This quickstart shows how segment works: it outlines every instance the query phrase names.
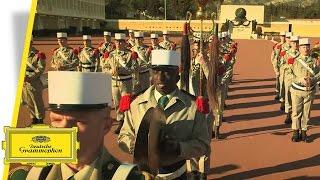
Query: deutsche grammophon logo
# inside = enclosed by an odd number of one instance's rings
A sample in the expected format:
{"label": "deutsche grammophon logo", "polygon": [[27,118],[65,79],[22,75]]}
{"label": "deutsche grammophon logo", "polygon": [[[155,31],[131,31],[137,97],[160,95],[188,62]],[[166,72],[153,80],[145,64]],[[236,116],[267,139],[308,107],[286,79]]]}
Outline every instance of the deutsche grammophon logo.
{"label": "deutsche grammophon logo", "polygon": [[51,139],[47,136],[34,136],[36,137],[32,137],[32,141],[36,143],[38,143],[49,142],[50,140]]}
{"label": "deutsche grammophon logo", "polygon": [[24,128],[15,128],[5,127],[5,140],[2,144],[2,146],[5,151],[5,163],[14,163],[31,164],[37,166],[45,166],[49,164],[70,163],[77,163],[77,151],[79,148],[79,143],[77,140],[77,128],[53,128],[48,126],[42,125],[37,125],[32,127]]}

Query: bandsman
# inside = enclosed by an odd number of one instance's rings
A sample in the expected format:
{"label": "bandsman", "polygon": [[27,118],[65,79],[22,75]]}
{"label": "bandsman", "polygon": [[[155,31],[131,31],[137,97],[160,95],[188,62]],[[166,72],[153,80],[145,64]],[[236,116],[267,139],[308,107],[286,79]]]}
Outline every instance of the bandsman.
{"label": "bandsman", "polygon": [[105,54],[103,58],[106,58],[105,63],[103,67],[103,71],[112,74],[112,93],[114,105],[117,115],[116,119],[119,123],[118,128],[114,132],[118,134],[123,124],[123,119],[124,117],[123,112],[128,109],[130,104],[132,95],[135,90],[136,84],[138,84],[138,70],[139,66],[137,58],[138,58],[137,53],[129,51],[126,47],[125,38],[125,34],[119,33],[115,33],[115,43],[116,49],[109,54]]}
{"label": "bandsman", "polygon": [[99,65],[99,50],[92,47],[91,38],[91,36],[89,35],[83,35],[83,41],[84,47],[79,50],[80,51],[79,56],[79,71],[86,72],[97,72]]}
{"label": "bandsman", "polygon": [[293,64],[292,70],[293,72],[293,80],[291,88],[292,108],[292,126],[293,132],[292,141],[295,142],[300,141],[308,142],[307,129],[312,104],[315,97],[315,93],[316,89],[315,87],[320,79],[319,67],[315,65],[315,59],[310,56],[310,42],[308,38],[303,38],[299,40],[299,47],[300,55],[296,59]]}
{"label": "bandsman", "polygon": [[174,43],[174,42],[170,40],[170,35],[168,31],[166,30],[164,30],[162,34],[163,34],[163,39],[162,43],[161,41],[159,45],[163,48],[167,50],[176,50],[176,43]]}
{"label": "bandsman", "polygon": [[279,81],[280,89],[279,87],[280,95],[280,101],[281,103],[280,110],[284,111],[285,109],[285,95],[284,78],[284,70],[280,64],[281,61],[280,60],[286,53],[290,48],[290,39],[293,34],[292,32],[286,32],[285,42],[286,43],[282,44],[281,49],[279,52],[279,53],[280,54],[275,56],[279,57],[278,64],[279,62],[279,70],[280,74],[279,77],[280,83]]}
{"label": "bandsman", "polygon": [[45,69],[46,62],[46,58],[45,54],[39,51],[34,47],[33,46],[33,39],[31,39],[29,53],[27,61],[27,65],[25,79],[23,86],[22,97],[22,104],[26,105],[26,106],[29,111],[30,118],[32,119],[32,123],[35,124],[43,123],[44,115],[44,106],[42,96],[42,84],[40,80],[40,76],[41,76]]}
{"label": "bandsman", "polygon": [[151,50],[158,50],[161,49],[159,50],[163,49],[159,44],[158,34],[150,34],[151,42],[151,47],[150,45]]}
{"label": "bandsman", "polygon": [[284,52],[286,53],[281,55],[283,55],[280,60],[280,70],[282,71],[284,80],[284,84],[285,98],[284,96],[285,104],[285,112],[287,116],[284,122],[285,124],[289,124],[293,121],[291,120],[292,108],[292,103],[290,89],[292,82],[293,77],[292,70],[292,65],[295,60],[300,54],[298,47],[299,37],[297,36],[291,36],[290,41],[290,49]]}
{"label": "bandsman", "polygon": [[121,149],[128,153],[133,153],[140,124],[144,115],[150,107],[155,107],[157,106],[163,110],[166,118],[166,124],[162,131],[162,135],[160,139],[160,152],[166,154],[166,158],[162,158],[157,177],[160,179],[186,179],[186,160],[200,157],[210,151],[210,138],[208,132],[207,121],[205,121],[205,114],[199,112],[194,97],[186,92],[180,91],[176,85],[179,79],[180,53],[175,51],[161,50],[152,50],[152,76],[154,84],[143,93],[136,98],[132,103],[129,110],[125,112],[125,122],[118,137],[118,142]]}
{"label": "bandsman", "polygon": [[220,139],[220,128],[222,124],[223,119],[223,115],[225,107],[225,103],[227,96],[227,94],[229,83],[233,73],[233,66],[235,62],[234,57],[233,58],[235,52],[234,52],[233,48],[237,48],[229,44],[227,36],[228,36],[227,32],[222,32],[221,35],[221,39],[219,43],[219,56],[217,64],[216,80],[217,85],[216,92],[218,102],[217,103],[217,107],[213,113],[214,117],[213,127],[214,131],[214,136],[216,139]]}
{"label": "bandsman", "polygon": [[129,37],[126,42],[127,44],[127,48],[130,49],[136,45],[135,40],[134,31],[133,30],[129,30],[129,34],[128,35]]}
{"label": "bandsman", "polygon": [[271,55],[271,62],[273,66],[274,71],[276,76],[276,82],[275,91],[276,93],[275,100],[279,100],[280,98],[279,91],[280,93],[280,84],[279,78],[280,74],[279,69],[279,65],[278,60],[280,60],[279,55],[280,55],[280,51],[282,47],[282,46],[285,42],[285,39],[286,33],[287,32],[283,31],[279,33],[280,42],[274,44]]}
{"label": "bandsman", "polygon": [[[224,84],[226,86],[224,91],[224,97],[226,100],[228,93],[228,89],[229,85],[231,82],[233,74],[233,68],[236,60],[235,55],[235,54],[237,51],[237,44],[232,42],[228,37],[228,32],[222,32],[221,37],[220,45],[219,49],[220,55],[221,56],[226,70],[226,74],[228,74],[226,81]],[[225,107],[225,104],[224,105]]]}
{"label": "bandsman", "polygon": [[104,32],[104,42],[103,42],[99,44],[99,48],[98,48],[101,55],[102,55],[107,52],[109,53],[115,49],[115,46],[113,42],[112,44],[111,37],[111,32],[105,31]]}
{"label": "bandsman", "polygon": [[238,43],[236,42],[232,39],[231,40],[231,36],[230,32],[225,32],[227,33],[224,33],[226,45],[229,52],[227,56],[230,56],[231,58],[230,64],[232,69],[230,70],[232,71],[227,83],[230,84],[232,82],[233,76],[234,66],[236,62],[236,54],[238,50]]}
{"label": "bandsman", "polygon": [[74,49],[68,46],[67,39],[67,33],[59,32],[58,31],[57,36],[59,47],[53,50],[53,54],[51,62],[51,66],[54,70],[59,71],[76,71],[79,63],[78,55],[79,53],[78,49]]}
{"label": "bandsman", "polygon": [[128,164],[123,164],[109,153],[103,144],[105,135],[109,132],[112,126],[112,119],[110,118],[111,104],[111,76],[103,73],[63,72],[49,72],[49,108],[50,126],[58,128],[65,128],[78,127],[78,139],[80,143],[80,149],[77,154],[77,164],[63,163],[42,167],[30,167],[22,166],[12,169],[9,173],[9,180],[21,180],[50,179],[54,180],[81,179],[89,179],[93,180],[103,179],[114,180],[131,179],[149,179],[153,178],[149,173],[139,171],[138,165]]}
{"label": "bandsman", "polygon": [[136,32],[134,33],[135,39],[135,46],[131,48],[131,51],[138,55],[138,59],[137,59],[139,66],[139,83],[135,90],[136,90],[136,94],[139,94],[144,91],[150,87],[150,66],[151,68],[150,56],[151,50],[143,43],[144,39],[144,33],[142,32]]}

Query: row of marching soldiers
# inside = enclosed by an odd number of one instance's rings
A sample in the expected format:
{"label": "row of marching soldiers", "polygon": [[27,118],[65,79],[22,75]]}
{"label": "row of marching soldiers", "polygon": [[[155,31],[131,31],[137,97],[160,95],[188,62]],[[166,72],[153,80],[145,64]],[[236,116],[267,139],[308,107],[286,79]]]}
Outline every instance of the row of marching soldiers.
{"label": "row of marching soldiers", "polygon": [[312,105],[315,98],[315,94],[318,88],[318,84],[320,76],[319,72],[320,64],[320,47],[318,41],[312,49],[310,39],[306,38],[301,38],[295,35],[291,32],[280,32],[279,37],[281,42],[275,42],[271,56],[271,60],[276,76],[276,95],[275,99],[281,103],[280,110],[286,112],[285,124],[291,124],[293,132],[291,140],[295,142],[301,141],[308,142],[307,129]]}
{"label": "row of marching soldiers", "polygon": [[[104,31],[104,42],[100,43],[98,48],[92,47],[92,37],[89,35],[83,35],[83,48],[73,48],[68,45],[68,37],[67,33],[61,32],[57,32],[57,39],[59,47],[52,50],[51,70],[62,71],[100,72],[102,71],[111,73],[113,76],[113,89],[112,93],[116,109],[119,112],[117,118],[120,122],[120,127],[115,131],[119,132],[121,127],[122,112],[125,108],[119,109],[119,105],[122,95],[123,103],[127,104],[127,98],[126,94],[130,93],[134,90],[136,94],[142,92],[149,87],[149,78],[148,74],[150,66],[150,54],[152,49],[159,49],[176,50],[176,44],[170,40],[170,35],[168,31],[163,31],[163,41],[159,42],[159,38],[158,34],[151,34],[151,46],[149,47],[143,44],[144,38],[143,32],[135,32],[129,29],[129,37],[127,40],[125,34],[119,33],[115,33],[114,42],[111,41],[111,32]],[[23,89],[22,100],[22,104],[28,108],[30,117],[33,124],[42,123],[45,115],[42,94],[43,84],[40,79],[44,72],[46,65],[46,55],[33,46],[33,40],[32,38],[27,62],[26,73]],[[131,79],[136,81],[127,81]],[[134,86],[131,82],[136,83]]]}

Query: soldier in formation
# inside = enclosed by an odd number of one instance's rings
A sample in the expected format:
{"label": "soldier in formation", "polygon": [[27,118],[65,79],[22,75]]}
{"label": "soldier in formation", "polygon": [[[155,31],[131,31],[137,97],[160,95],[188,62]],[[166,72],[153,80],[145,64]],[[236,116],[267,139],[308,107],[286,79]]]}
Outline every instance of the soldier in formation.
{"label": "soldier in formation", "polygon": [[291,36],[290,41],[290,48],[288,51],[284,51],[281,55],[280,64],[279,63],[279,68],[283,75],[284,81],[284,88],[285,94],[284,98],[285,104],[285,112],[287,116],[284,122],[285,124],[289,124],[293,121],[291,119],[292,109],[292,105],[290,89],[293,77],[292,70],[292,65],[294,61],[300,54],[298,47],[299,37],[297,36]]}
{"label": "soldier in formation", "polygon": [[[110,118],[111,92],[111,83],[110,76],[102,73],[60,72],[50,72],[49,81],[49,94],[50,122],[51,126],[59,128],[65,128],[78,127],[78,136],[80,144],[80,149],[77,154],[77,164],[65,163],[57,164],[44,167],[31,167],[21,166],[10,171],[9,175],[9,179],[14,180],[20,180],[25,179],[29,180],[42,179],[61,179],[65,180],[70,179],[113,179],[117,180],[124,179],[149,179],[154,178],[149,173],[139,171],[137,165],[127,164],[123,164],[109,153],[103,144],[105,135],[110,131],[112,124],[112,119]],[[83,96],[81,101],[76,97]],[[97,87],[93,91],[91,87]],[[86,109],[83,108],[85,105]]]}
{"label": "soldier in formation", "polygon": [[128,50],[129,49],[135,46],[136,44],[134,33],[134,31],[133,30],[129,30],[129,35],[128,33],[129,37],[126,42],[127,46]]}
{"label": "soldier in formation", "polygon": [[156,50],[161,49],[159,50],[163,49],[159,44],[159,39],[158,34],[150,34],[151,44],[150,48],[152,49],[150,50]]}
{"label": "soldier in formation", "polygon": [[236,62],[237,44],[237,43],[233,41],[230,37],[230,36],[229,32],[222,32],[221,35],[220,48],[220,53],[222,54],[224,62],[224,64],[226,68],[226,72],[228,75],[228,76],[225,83],[226,88],[225,93],[225,97],[229,96],[228,95],[229,84],[232,82],[234,67],[234,66]]}
{"label": "soldier in formation", "polygon": [[273,66],[273,67],[276,77],[275,93],[276,92],[275,100],[280,100],[280,93],[279,95],[280,89],[280,79],[279,81],[280,72],[279,67],[280,53],[282,46],[285,42],[285,37],[286,33],[287,32],[283,31],[279,33],[280,42],[275,43],[272,50],[271,57],[271,62]]}
{"label": "soldier in formation", "polygon": [[292,67],[293,79],[291,88],[292,110],[292,126],[293,132],[292,141],[295,142],[301,141],[308,142],[308,138],[307,134],[308,124],[307,126],[309,120],[311,107],[315,96],[316,89],[317,83],[320,79],[319,67],[316,59],[310,56],[310,42],[308,38],[303,38],[299,40],[299,48],[300,54],[294,61]]}
{"label": "soldier in formation", "polygon": [[104,32],[104,42],[100,43],[98,48],[101,55],[102,55],[107,52],[109,53],[115,49],[115,45],[114,44],[111,40],[111,32],[105,31]]}
{"label": "soldier in formation", "polygon": [[164,30],[163,33],[163,39],[162,43],[161,41],[159,45],[163,48],[167,50],[176,50],[176,43],[174,43],[174,42],[170,40],[170,35],[168,31],[166,30]]}
{"label": "soldier in formation", "polygon": [[27,60],[27,64],[25,78],[23,86],[22,97],[22,104],[26,105],[29,111],[29,114],[33,124],[39,124],[43,123],[44,115],[44,106],[42,96],[42,88],[43,90],[42,84],[40,78],[45,69],[46,62],[46,58],[45,54],[39,51],[34,47],[33,46],[33,40],[31,40],[28,58]]}
{"label": "soldier in formation", "polygon": [[136,32],[134,33],[135,39],[135,47],[134,45],[131,49],[132,52],[136,53],[138,57],[137,59],[139,67],[139,83],[135,90],[137,91],[134,91],[138,94],[144,91],[150,87],[150,69],[151,65],[150,58],[150,54],[151,52],[147,46],[143,44],[144,38],[144,33],[142,32]]}
{"label": "soldier in formation", "polygon": [[112,74],[112,95],[115,108],[117,115],[116,119],[119,123],[118,127],[114,132],[118,134],[123,124],[124,117],[123,112],[127,110],[131,102],[131,96],[132,96],[136,86],[139,81],[139,72],[138,70],[139,66],[138,61],[138,57],[137,53],[129,51],[126,47],[125,38],[125,34],[119,33],[115,33],[115,43],[116,49],[109,54],[109,56],[104,56],[106,62],[103,66],[103,71]]}
{"label": "soldier in formation", "polygon": [[58,31],[57,36],[59,47],[53,50],[53,54],[51,62],[51,66],[54,70],[59,71],[77,71],[77,68],[79,64],[78,53],[79,53],[77,49],[74,49],[68,46],[67,39],[67,33],[59,32]]}
{"label": "soldier in formation", "polygon": [[79,71],[84,72],[97,72],[99,65],[99,50],[92,47],[91,38],[91,36],[89,35],[83,35],[83,39],[84,47],[79,50],[80,51],[79,56]]}
{"label": "soldier in formation", "polygon": [[285,109],[285,89],[284,84],[285,80],[284,67],[280,66],[280,60],[286,53],[290,48],[290,39],[293,34],[292,32],[286,32],[285,42],[284,45],[283,43],[279,52],[279,57],[280,59],[278,60],[279,64],[279,77],[280,83],[279,81],[280,89],[279,87],[280,95],[280,100],[279,100],[281,104],[280,106],[280,110],[284,111]]}

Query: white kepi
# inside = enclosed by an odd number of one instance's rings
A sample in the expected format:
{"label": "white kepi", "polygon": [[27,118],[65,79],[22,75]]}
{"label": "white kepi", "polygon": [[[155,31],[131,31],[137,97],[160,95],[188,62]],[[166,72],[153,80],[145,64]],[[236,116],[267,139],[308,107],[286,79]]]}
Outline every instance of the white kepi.
{"label": "white kepi", "polygon": [[57,111],[62,110],[72,111],[79,110],[84,111],[98,109],[102,109],[108,106],[111,106],[112,101],[111,88],[111,75],[99,72],[82,72],[60,71],[48,71],[48,93],[49,109]]}

